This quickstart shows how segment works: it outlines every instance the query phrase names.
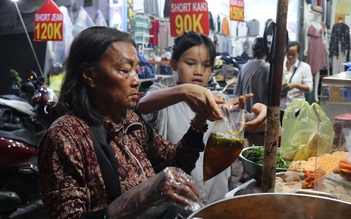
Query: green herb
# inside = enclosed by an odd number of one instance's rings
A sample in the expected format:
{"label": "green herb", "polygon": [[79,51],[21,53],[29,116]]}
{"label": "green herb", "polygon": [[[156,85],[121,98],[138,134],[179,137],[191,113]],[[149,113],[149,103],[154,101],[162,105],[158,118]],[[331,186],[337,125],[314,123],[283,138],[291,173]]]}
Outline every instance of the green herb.
{"label": "green herb", "polygon": [[[242,155],[247,159],[257,164],[263,165],[264,153],[264,147],[258,146],[260,147],[253,147],[250,149],[243,151]],[[280,152],[278,149],[277,162],[277,168],[287,168],[289,167],[291,162],[285,160],[281,157]]]}

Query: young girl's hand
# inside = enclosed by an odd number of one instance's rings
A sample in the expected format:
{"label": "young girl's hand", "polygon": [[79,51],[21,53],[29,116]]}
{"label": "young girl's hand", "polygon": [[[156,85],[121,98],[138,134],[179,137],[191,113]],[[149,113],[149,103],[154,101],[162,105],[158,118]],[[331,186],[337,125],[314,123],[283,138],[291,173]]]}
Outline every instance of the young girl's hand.
{"label": "young girl's hand", "polygon": [[232,107],[235,107],[230,109],[233,109],[239,108],[243,109],[245,105],[246,101],[250,99],[254,96],[253,93],[249,93],[249,94],[244,95],[227,101],[226,104]]}
{"label": "young girl's hand", "polygon": [[267,110],[267,106],[261,103],[257,103],[252,106],[252,112],[256,114],[258,116],[252,120],[245,123],[245,131],[252,133],[258,132],[258,131],[262,130],[265,126]]}
{"label": "young girl's hand", "polygon": [[190,84],[182,84],[184,85],[179,85],[177,86],[182,86],[185,97],[184,101],[188,104],[192,111],[193,111],[198,114],[202,117],[206,118],[211,121],[213,121],[218,120],[222,118],[221,112],[217,106],[217,104],[222,104],[226,101],[223,99],[212,94],[212,92],[208,89],[198,85]]}

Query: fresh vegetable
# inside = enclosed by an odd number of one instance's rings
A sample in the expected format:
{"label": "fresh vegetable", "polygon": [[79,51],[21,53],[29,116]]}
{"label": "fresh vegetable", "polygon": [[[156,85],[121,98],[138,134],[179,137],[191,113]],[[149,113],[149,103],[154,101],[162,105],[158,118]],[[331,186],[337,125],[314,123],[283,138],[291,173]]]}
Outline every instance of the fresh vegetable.
{"label": "fresh vegetable", "polygon": [[[243,151],[242,155],[247,159],[257,164],[263,165],[264,153],[264,147],[262,146],[253,146],[252,148],[247,150]],[[285,160],[281,157],[279,149],[278,148],[277,163],[277,168],[287,168],[289,167],[291,162]]]}

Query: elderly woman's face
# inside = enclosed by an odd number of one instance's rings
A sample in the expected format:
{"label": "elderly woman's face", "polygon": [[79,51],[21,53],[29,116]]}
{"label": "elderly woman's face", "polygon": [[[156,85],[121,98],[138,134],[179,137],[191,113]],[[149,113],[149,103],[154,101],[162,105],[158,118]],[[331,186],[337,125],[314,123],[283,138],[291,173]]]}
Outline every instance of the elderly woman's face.
{"label": "elderly woman's face", "polygon": [[136,50],[132,44],[125,42],[115,42],[107,49],[106,54],[99,63],[99,70],[94,73],[93,81],[95,85],[92,90],[94,101],[98,108],[106,110],[108,109],[115,110],[123,110],[134,107],[136,105],[138,98],[138,90],[140,85],[140,81],[137,73],[139,69],[138,65],[139,61]]}

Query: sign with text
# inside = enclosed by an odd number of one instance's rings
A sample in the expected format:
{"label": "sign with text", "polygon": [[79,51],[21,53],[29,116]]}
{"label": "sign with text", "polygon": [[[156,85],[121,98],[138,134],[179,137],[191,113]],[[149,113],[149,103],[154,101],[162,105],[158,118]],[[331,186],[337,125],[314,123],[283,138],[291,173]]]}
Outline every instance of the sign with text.
{"label": "sign with text", "polygon": [[230,20],[242,22],[244,21],[244,0],[230,0]]}
{"label": "sign with text", "polygon": [[55,3],[51,0],[47,0],[39,10],[35,13],[34,22],[34,41],[62,41],[63,39],[63,15]]}
{"label": "sign with text", "polygon": [[170,20],[171,36],[175,37],[182,34],[185,31],[191,30],[197,32],[201,34],[209,35],[209,20],[208,5],[205,0],[174,0],[168,5],[170,14]]}

